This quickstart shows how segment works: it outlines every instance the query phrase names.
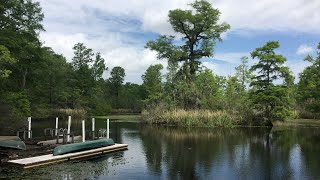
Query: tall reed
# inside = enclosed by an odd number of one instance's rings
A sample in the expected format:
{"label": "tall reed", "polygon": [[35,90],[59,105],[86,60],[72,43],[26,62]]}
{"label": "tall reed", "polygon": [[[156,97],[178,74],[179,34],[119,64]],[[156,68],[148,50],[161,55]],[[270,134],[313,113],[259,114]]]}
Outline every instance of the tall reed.
{"label": "tall reed", "polygon": [[240,124],[240,120],[241,118],[226,111],[221,111],[199,110],[192,110],[174,109],[176,110],[162,111],[142,111],[142,119],[148,123],[163,124],[170,124],[180,126],[195,126],[216,127],[231,127],[235,125]]}
{"label": "tall reed", "polygon": [[86,110],[84,109],[56,109],[53,114],[54,116],[63,117],[71,116],[76,119],[83,119],[87,118],[88,115]]}

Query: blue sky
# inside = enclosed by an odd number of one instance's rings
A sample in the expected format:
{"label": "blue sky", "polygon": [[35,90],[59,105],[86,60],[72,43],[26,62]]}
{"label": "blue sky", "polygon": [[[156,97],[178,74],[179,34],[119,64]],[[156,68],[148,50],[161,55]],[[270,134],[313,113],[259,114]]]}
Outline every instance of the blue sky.
{"label": "blue sky", "polygon": [[[87,47],[91,48],[96,52],[101,52],[106,61],[106,65],[110,68],[117,66],[125,67],[127,81],[141,84],[141,76],[150,65],[160,63],[166,66],[166,60],[156,60],[156,53],[144,48],[145,43],[150,40],[154,40],[160,34],[174,34],[168,22],[167,14],[169,10],[178,8],[186,9],[191,0],[107,0],[67,0],[39,0],[45,15],[44,23],[45,32],[41,32],[40,37],[44,44],[53,48],[56,52],[64,55],[70,62],[73,55],[72,46],[78,42],[83,42]],[[226,22],[231,25],[231,29],[223,35],[223,42],[218,42],[214,50],[215,57],[203,60],[203,64],[217,74],[226,76],[234,73],[234,67],[238,65],[242,56],[249,56],[254,49],[263,45],[268,41],[273,40],[279,41],[281,46],[277,51],[287,58],[287,64],[298,79],[298,75],[309,63],[302,61],[307,54],[315,54],[316,46],[320,39],[320,0],[314,0],[241,0],[210,0],[214,8],[218,8],[221,12],[221,22]],[[105,77],[108,77],[109,72],[105,72]],[[252,65],[254,60],[249,60]]]}

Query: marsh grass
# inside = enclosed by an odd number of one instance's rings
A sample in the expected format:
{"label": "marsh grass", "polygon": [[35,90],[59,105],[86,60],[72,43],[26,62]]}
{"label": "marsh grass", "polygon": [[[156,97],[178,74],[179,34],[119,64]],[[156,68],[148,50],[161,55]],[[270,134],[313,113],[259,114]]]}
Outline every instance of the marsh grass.
{"label": "marsh grass", "polygon": [[180,126],[193,126],[216,127],[231,127],[240,124],[241,118],[236,116],[229,112],[225,111],[221,111],[199,110],[191,110],[175,109],[177,110],[163,111],[159,111],[155,110],[149,111],[142,111],[142,118],[145,122],[155,124],[168,124]]}
{"label": "marsh grass", "polygon": [[54,115],[60,117],[64,117],[71,116],[72,118],[79,119],[84,119],[88,117],[87,111],[84,109],[57,109],[54,111]]}

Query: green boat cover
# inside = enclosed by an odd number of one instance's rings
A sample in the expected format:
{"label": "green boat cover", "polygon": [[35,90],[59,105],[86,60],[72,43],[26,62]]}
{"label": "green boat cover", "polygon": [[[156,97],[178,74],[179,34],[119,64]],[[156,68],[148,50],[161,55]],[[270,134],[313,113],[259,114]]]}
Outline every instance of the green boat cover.
{"label": "green boat cover", "polygon": [[60,155],[68,153],[74,152],[91,149],[96,148],[103,147],[116,144],[112,141],[114,140],[105,138],[103,139],[94,140],[78,143],[68,144],[64,145],[60,145],[54,148],[53,153],[54,157],[56,155]]}
{"label": "green boat cover", "polygon": [[15,149],[26,150],[26,146],[24,142],[19,139],[20,140],[14,140],[10,139],[8,140],[0,140],[0,149],[1,147],[4,148],[8,148]]}

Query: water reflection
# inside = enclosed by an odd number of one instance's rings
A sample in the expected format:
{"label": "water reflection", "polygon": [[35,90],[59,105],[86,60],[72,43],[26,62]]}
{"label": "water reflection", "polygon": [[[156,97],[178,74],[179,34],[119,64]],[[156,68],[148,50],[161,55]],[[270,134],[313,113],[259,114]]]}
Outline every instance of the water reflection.
{"label": "water reflection", "polygon": [[[10,172],[0,173],[0,177],[14,178],[19,179],[28,179],[32,178],[41,179],[306,179],[320,179],[320,158],[319,154],[320,150],[320,133],[319,128],[235,128],[231,129],[211,128],[184,128],[142,125],[138,123],[128,122],[111,122],[110,127],[111,137],[118,143],[125,143],[129,144],[129,150],[111,154],[101,157],[92,159],[53,165],[26,171]],[[97,128],[105,128],[105,121],[96,121]]]}
{"label": "water reflection", "polygon": [[[285,179],[289,178],[296,179],[319,176],[319,170],[320,160],[318,155],[311,152],[319,152],[319,141],[313,145],[310,141],[314,141],[319,135],[309,129],[283,130],[279,129],[255,128],[215,129],[182,129],[171,127],[155,127],[145,126],[141,128],[141,137],[149,170],[159,174],[166,170],[168,179],[204,179],[222,177],[229,179],[239,178],[244,179]],[[308,157],[312,157],[309,162],[304,160]]]}

